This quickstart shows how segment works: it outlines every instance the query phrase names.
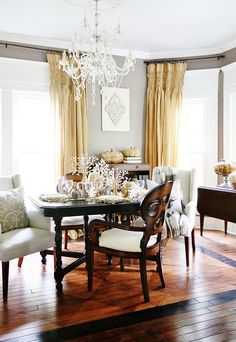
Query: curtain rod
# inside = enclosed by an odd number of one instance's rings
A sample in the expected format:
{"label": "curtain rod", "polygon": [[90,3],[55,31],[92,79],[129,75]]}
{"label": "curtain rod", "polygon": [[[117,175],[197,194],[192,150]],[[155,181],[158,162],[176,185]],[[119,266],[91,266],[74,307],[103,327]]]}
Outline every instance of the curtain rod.
{"label": "curtain rod", "polygon": [[[176,62],[194,61],[197,60],[216,59],[221,59],[225,58],[225,55],[214,55],[210,56],[206,56],[190,57],[175,58],[173,59],[171,58],[161,59],[145,60],[144,63],[146,64],[155,63]],[[43,47],[26,45],[14,43],[12,43],[5,41],[0,41],[0,45],[3,45],[7,48],[9,46],[34,50],[42,51],[47,52],[53,52],[55,53],[64,51],[65,50],[60,48],[56,49],[55,47],[55,49]]]}
{"label": "curtain rod", "polygon": [[20,44],[14,43],[10,43],[6,41],[0,41],[0,45],[4,45],[7,48],[9,46],[23,48],[34,50],[36,50],[48,52],[63,52],[64,49],[54,49],[43,47],[33,46]]}
{"label": "curtain rod", "polygon": [[145,60],[144,63],[148,64],[152,63],[156,64],[155,63],[175,62],[179,62],[192,61],[198,60],[215,59],[221,59],[225,58],[225,55],[213,55],[211,56],[205,56],[191,57],[173,58],[175,59],[169,58],[163,59]]}

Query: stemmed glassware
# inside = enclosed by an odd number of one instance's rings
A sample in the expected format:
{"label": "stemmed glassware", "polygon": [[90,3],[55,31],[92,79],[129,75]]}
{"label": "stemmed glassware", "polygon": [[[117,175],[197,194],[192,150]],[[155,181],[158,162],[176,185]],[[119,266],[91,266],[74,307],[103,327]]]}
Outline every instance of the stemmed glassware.
{"label": "stemmed glassware", "polygon": [[65,191],[67,195],[71,195],[70,194],[73,188],[73,180],[70,180],[68,179],[66,180],[64,186],[65,184]]}
{"label": "stemmed glassware", "polygon": [[95,196],[95,189],[94,182],[78,182],[77,185],[77,190],[79,191],[80,195],[80,197],[85,199],[92,198]]}
{"label": "stemmed glassware", "polygon": [[140,189],[144,189],[145,185],[145,181],[143,179],[139,179],[138,181],[137,179],[137,185],[138,185]]}

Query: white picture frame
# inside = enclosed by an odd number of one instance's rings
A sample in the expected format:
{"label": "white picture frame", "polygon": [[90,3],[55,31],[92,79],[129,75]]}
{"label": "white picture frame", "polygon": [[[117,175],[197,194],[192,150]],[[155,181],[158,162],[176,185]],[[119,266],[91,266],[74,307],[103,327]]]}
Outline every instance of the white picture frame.
{"label": "white picture frame", "polygon": [[121,88],[103,87],[102,92],[102,131],[130,131],[129,108],[129,89]]}

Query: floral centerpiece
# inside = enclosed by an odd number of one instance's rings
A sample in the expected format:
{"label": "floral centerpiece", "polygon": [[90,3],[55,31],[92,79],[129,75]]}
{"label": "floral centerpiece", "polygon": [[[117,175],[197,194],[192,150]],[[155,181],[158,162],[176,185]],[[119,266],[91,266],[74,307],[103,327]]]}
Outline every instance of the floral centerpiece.
{"label": "floral centerpiece", "polygon": [[94,166],[92,172],[90,173],[89,180],[93,179],[98,182],[99,182],[99,186],[100,190],[103,190],[103,192],[108,192],[108,193],[112,190],[113,194],[117,194],[117,191],[122,189],[121,188],[123,183],[127,179],[126,175],[128,174],[127,170],[124,170],[116,168],[112,168],[107,164],[105,160],[101,159],[101,160],[97,162]]}
{"label": "floral centerpiece", "polygon": [[98,160],[98,157],[91,155],[93,156],[89,156],[88,154],[82,154],[78,157],[73,157],[71,158],[72,162],[72,174],[82,174],[83,176],[83,177],[82,181],[85,182],[87,181],[89,173],[93,168],[93,167]]}
{"label": "floral centerpiece", "polygon": [[87,154],[83,154],[78,157],[72,157],[72,174],[83,174],[82,182],[93,182],[95,186],[96,194],[98,195],[101,193],[107,193],[113,192],[116,196],[117,191],[121,190],[123,182],[127,181],[127,177],[128,171],[117,168],[111,168],[109,164],[103,159],[99,160],[96,156],[90,156]]}
{"label": "floral centerpiece", "polygon": [[236,169],[235,165],[231,164],[232,163],[227,162],[223,159],[215,165],[214,169],[216,174],[224,176],[223,177],[223,182],[225,182],[221,186],[225,187],[229,187],[228,180],[229,174],[235,171]]}

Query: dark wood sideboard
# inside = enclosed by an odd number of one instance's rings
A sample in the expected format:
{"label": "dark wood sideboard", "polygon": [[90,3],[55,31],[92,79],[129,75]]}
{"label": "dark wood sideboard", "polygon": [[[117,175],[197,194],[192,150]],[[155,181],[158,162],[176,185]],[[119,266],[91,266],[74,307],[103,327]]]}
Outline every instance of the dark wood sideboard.
{"label": "dark wood sideboard", "polygon": [[227,221],[231,222],[236,223],[236,191],[230,188],[226,188],[218,186],[198,186],[198,192],[197,209],[200,215],[200,231],[201,237],[203,234],[204,216],[208,216],[224,220],[224,224],[225,234],[227,234]]}
{"label": "dark wood sideboard", "polygon": [[147,163],[120,163],[118,164],[110,164],[110,166],[116,168],[126,170],[128,171],[128,175],[132,178],[143,179],[147,178],[150,179],[150,165]]}

